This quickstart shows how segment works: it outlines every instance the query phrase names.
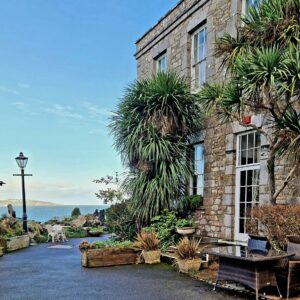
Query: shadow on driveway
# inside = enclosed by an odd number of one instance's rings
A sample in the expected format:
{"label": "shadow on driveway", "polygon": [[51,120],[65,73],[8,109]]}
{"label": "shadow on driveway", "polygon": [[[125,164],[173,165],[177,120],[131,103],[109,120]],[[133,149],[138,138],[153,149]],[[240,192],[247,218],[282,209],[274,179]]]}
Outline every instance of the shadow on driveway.
{"label": "shadow on driveway", "polygon": [[[5,255],[0,258],[0,299],[32,299],[36,300],[43,299],[96,299],[104,300],[109,299],[148,300],[177,300],[191,300],[195,299],[212,300],[245,299],[230,293],[220,290],[213,292],[212,287],[201,282],[179,274],[164,265],[149,266],[145,265],[136,265],[109,267],[89,269],[80,267],[80,252],[77,245],[84,239],[74,239],[63,245],[70,245],[70,248],[48,248],[53,244],[43,244]],[[102,240],[108,237],[104,237],[89,240]]]}

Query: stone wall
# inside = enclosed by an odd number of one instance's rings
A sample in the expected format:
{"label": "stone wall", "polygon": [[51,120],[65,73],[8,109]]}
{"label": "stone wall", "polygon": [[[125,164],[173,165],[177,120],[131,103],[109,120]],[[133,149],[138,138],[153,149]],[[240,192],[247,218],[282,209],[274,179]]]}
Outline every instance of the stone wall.
{"label": "stone wall", "polygon": [[[219,81],[224,80],[225,70],[220,71],[221,59],[214,56],[216,38],[227,32],[235,35],[236,27],[240,22],[240,18],[242,7],[242,0],[183,0],[144,35],[137,42],[136,58],[138,78],[142,79],[156,72],[155,58],[166,51],[169,70],[175,71],[191,80],[191,33],[205,23],[207,28],[207,81]],[[247,130],[237,124],[221,124],[216,118],[210,118],[208,128],[200,134],[198,142],[204,142],[205,154],[205,171],[204,178],[205,182],[203,207],[195,213],[198,227],[198,234],[227,239],[234,239],[235,191],[236,153],[236,134]],[[266,161],[268,149],[267,145],[262,145],[261,158],[260,198],[262,203],[266,202],[268,198]],[[282,180],[288,169],[284,161],[277,168],[277,179]],[[287,190],[280,200],[287,199],[286,194],[295,195],[291,198],[298,198],[293,191]],[[299,181],[295,180],[292,186],[300,195]],[[254,120],[258,126],[262,126],[261,119],[258,115]]]}

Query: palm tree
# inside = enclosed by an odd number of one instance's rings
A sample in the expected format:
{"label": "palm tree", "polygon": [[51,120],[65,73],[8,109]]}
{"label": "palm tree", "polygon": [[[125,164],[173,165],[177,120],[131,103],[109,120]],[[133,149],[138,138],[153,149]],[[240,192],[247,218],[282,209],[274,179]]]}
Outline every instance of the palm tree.
{"label": "palm tree", "polygon": [[128,86],[115,114],[112,118],[110,126],[115,140],[115,146],[121,155],[123,162],[129,166],[130,171],[125,182],[124,186],[131,194],[131,202],[137,217],[146,222],[152,217],[158,214],[164,209],[169,209],[184,195],[186,188],[186,183],[192,173],[189,155],[188,138],[201,127],[201,111],[196,96],[190,93],[190,88],[185,79],[173,73],[159,73],[149,78],[135,82]]}
{"label": "palm tree", "polygon": [[[221,84],[207,84],[199,94],[200,101],[207,112],[214,110],[225,120],[241,122],[243,115],[252,111],[264,114],[266,120],[271,126],[271,131],[265,127],[259,128],[252,124],[247,125],[265,136],[269,144],[269,156],[267,161],[269,176],[269,191],[270,203],[275,204],[280,194],[300,168],[300,115],[299,111],[300,103],[299,93],[300,87],[300,48],[299,44],[300,30],[300,0],[264,0],[258,8],[252,8],[247,15],[242,18],[243,25],[238,30],[236,37],[226,34],[217,41],[217,55],[223,55],[223,66],[227,67],[229,78]],[[282,184],[276,188],[275,173],[276,158],[285,156],[290,160],[292,167],[288,175]]]}

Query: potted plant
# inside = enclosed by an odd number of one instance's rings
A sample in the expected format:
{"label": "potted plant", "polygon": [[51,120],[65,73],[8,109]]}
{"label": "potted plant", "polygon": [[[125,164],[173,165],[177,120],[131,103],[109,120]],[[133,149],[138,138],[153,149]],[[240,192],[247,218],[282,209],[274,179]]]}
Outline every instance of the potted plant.
{"label": "potted plant", "polygon": [[192,234],[195,232],[195,223],[194,219],[179,219],[176,223],[176,230],[179,234],[183,235],[187,235]]}
{"label": "potted plant", "polygon": [[87,228],[87,235],[93,237],[98,237],[103,234],[104,230],[102,226],[98,226],[98,227]]}
{"label": "potted plant", "polygon": [[151,264],[160,263],[160,258],[161,252],[159,248],[160,240],[158,240],[155,233],[153,232],[142,232],[137,235],[136,240],[134,245],[143,250],[141,254],[146,264]]}
{"label": "potted plant", "polygon": [[178,257],[176,262],[181,273],[186,273],[197,272],[199,269],[201,265],[202,260],[199,256],[199,255],[203,249],[203,247],[199,252],[199,248],[200,240],[198,241],[194,239],[182,238],[178,243],[176,249],[176,253]]}

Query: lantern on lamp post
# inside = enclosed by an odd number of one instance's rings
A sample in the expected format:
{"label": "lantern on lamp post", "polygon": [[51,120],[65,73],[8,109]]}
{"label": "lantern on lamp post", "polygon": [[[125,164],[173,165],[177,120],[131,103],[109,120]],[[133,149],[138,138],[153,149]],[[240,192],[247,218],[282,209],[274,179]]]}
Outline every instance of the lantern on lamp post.
{"label": "lantern on lamp post", "polygon": [[23,222],[23,229],[26,234],[28,232],[27,221],[26,201],[25,188],[25,176],[32,176],[32,174],[25,174],[24,171],[28,161],[28,157],[24,156],[24,155],[21,151],[19,155],[19,156],[15,158],[18,165],[21,171],[21,174],[15,174],[12,176],[21,176],[22,182],[22,198],[23,214],[22,218]]}

